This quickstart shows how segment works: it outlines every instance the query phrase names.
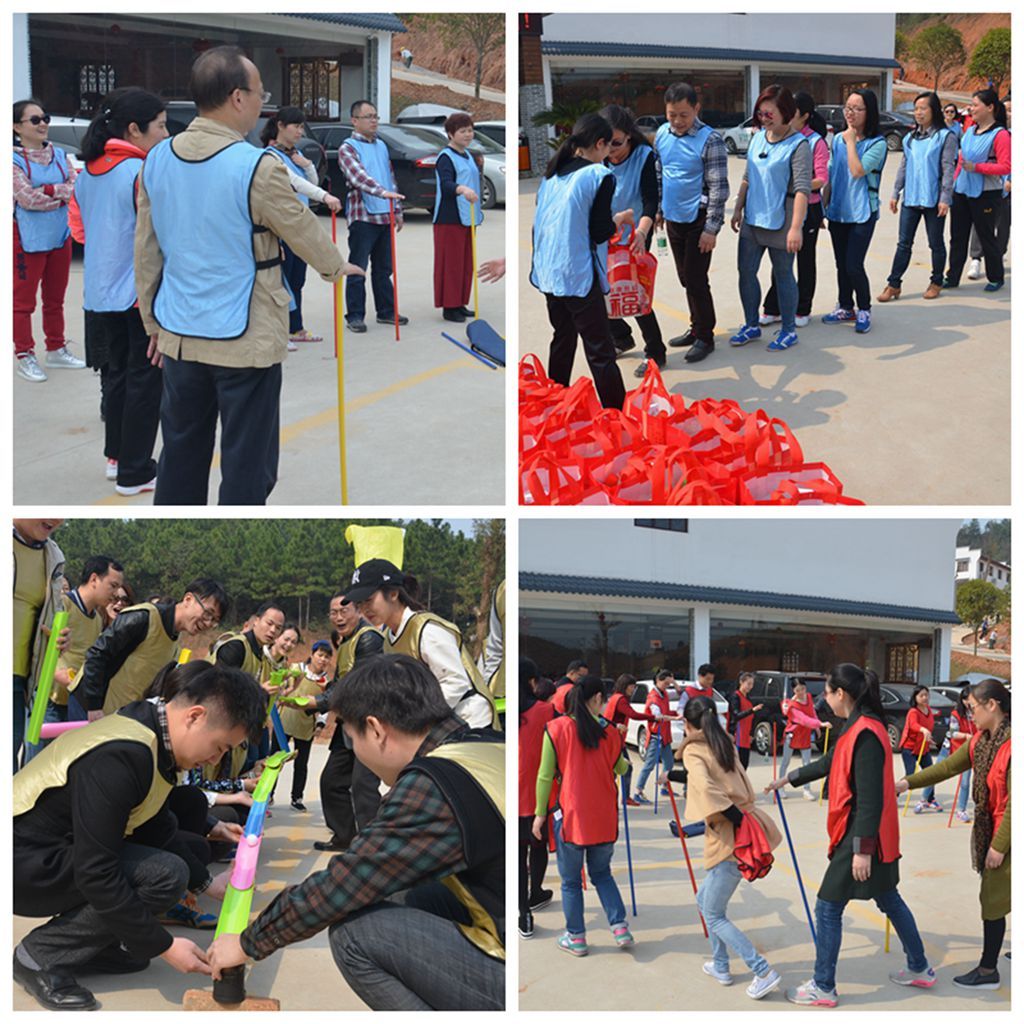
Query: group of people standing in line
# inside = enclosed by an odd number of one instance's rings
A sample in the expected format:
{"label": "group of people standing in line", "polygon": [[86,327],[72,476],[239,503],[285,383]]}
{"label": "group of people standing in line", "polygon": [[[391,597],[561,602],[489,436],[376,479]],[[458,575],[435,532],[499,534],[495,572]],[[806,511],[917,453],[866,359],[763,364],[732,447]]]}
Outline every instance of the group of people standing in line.
{"label": "group of people standing in line", "polygon": [[[551,903],[553,891],[543,889],[549,845],[557,853],[565,926],[557,947],[577,957],[588,953],[581,875],[584,865],[619,948],[635,944],[611,864],[619,834],[619,808],[639,807],[650,765],[646,764],[635,792],[627,781],[631,768],[624,735],[630,719],[643,719],[649,729],[648,762],[671,744],[671,719],[681,719],[685,738],[673,756],[685,768],[685,819],[702,825],[705,875],[695,898],[709,935],[712,959],[703,964],[703,972],[723,986],[731,985],[730,952],[739,956],[754,975],[746,994],[759,1000],[781,985],[781,976],[726,912],[741,878],[755,881],[772,858],[753,859],[780,845],[782,836],[770,814],[759,806],[748,776],[750,725],[759,707],[748,699],[754,675],[744,672],[730,698],[726,728],[715,705],[713,666],[705,665],[698,686],[688,686],[672,712],[665,692],[673,673],[658,673],[642,713],[630,705],[636,678],[622,675],[606,702],[600,677],[578,672],[563,699],[563,713],[539,692],[537,665],[525,658],[520,661],[519,802],[519,919],[522,938],[534,935],[533,912]],[[842,914],[849,900],[872,900],[887,917],[903,945],[907,965],[888,974],[893,984],[930,989],[938,979],[927,959],[914,916],[899,893],[900,834],[898,797],[909,789],[933,790],[935,783],[960,775],[960,790],[975,800],[971,837],[972,867],[980,875],[983,948],[978,965],[952,980],[959,989],[988,990],[999,988],[998,960],[1010,906],[1010,695],[1002,684],[992,679],[964,689],[950,730],[951,748],[935,765],[917,754],[932,741],[928,702],[916,696],[901,741],[907,775],[897,783],[877,675],[846,662],[831,669],[822,696],[835,735],[824,756],[811,761],[811,731],[824,726],[804,685],[783,704],[785,744],[781,769],[765,789],[771,800],[787,786],[802,787],[824,779],[829,863],[815,901],[815,959],[812,978],[784,993],[795,1005],[837,1006],[836,973],[842,939]],[[791,751],[800,751],[803,766],[788,772]]]}
{"label": "group of people standing in line", "polygon": [[[701,362],[714,352],[716,317],[708,273],[729,198],[728,159],[722,136],[700,119],[700,100],[693,86],[677,82],[664,91],[666,119],[649,144],[628,110],[615,104],[580,118],[550,161],[537,194],[530,282],[544,294],[553,334],[547,371],[554,381],[568,385],[579,338],[603,406],[621,409],[626,390],[615,358],[635,347],[628,322],[609,319],[606,304],[608,240],[622,233],[637,254],[650,251],[654,230],[663,224],[689,310],[690,328],[667,347],[685,347],[687,363]],[[879,218],[879,186],[889,149],[879,127],[879,103],[872,89],[854,89],[845,100],[846,129],[831,137],[811,95],[774,84],[761,91],[752,111],[756,125],[729,225],[738,235],[738,285],[745,321],[728,341],[739,348],[761,338],[764,326],[780,324],[767,349],[780,352],[798,343],[797,329],[808,325],[817,284],[816,243],[827,220],[835,260],[838,292],[835,309],[821,317],[823,324],[852,324],[859,335],[871,330],[872,294],[864,262]],[[920,93],[914,104],[915,129],[904,138],[902,159],[888,208],[900,214],[899,238],[887,285],[877,299],[887,303],[900,297],[918,224],[924,219],[932,258],[926,300],[959,286],[968,256],[984,259],[988,293],[1002,288],[1009,219],[1010,140],[1006,107],[991,88],[973,94],[968,121],[945,113],[935,92]],[[643,376],[649,360],[664,368],[667,351],[654,310],[636,318],[645,346],[636,376]],[[758,272],[766,251],[771,263],[771,287],[763,298]],[[950,223],[948,262],[944,228]]]}
{"label": "group of people standing in line", "polygon": [[[199,113],[180,135],[169,141],[164,101],[136,86],[118,89],[103,99],[82,140],[83,171],[77,173],[63,149],[48,142],[49,116],[36,98],[14,103],[14,337],[17,373],[24,380],[42,384],[48,377],[35,356],[31,321],[41,292],[47,368],[99,370],[106,476],[125,497],[155,491],[155,504],[206,504],[218,418],[221,428],[221,504],[264,504],[277,480],[281,367],[287,350],[324,339],[305,328],[301,299],[309,264],[329,283],[346,274],[346,326],[353,333],[366,333],[365,269],[369,268],[378,324],[409,323],[394,307],[392,233],[402,230],[403,212],[387,145],[378,135],[378,111],[367,99],[351,104],[353,132],[339,147],[338,160],[349,187],[344,204],[350,259],[346,262],[310,210],[311,201],[342,213],[342,201],[318,185],[316,168],[297,146],[305,131],[305,116],[299,107],[285,106],[268,117],[260,135],[263,148],[239,144],[253,131],[268,100],[257,67],[236,47],[215,47],[194,63],[189,88]],[[457,112],[445,122],[448,143],[437,158],[434,213],[435,303],[446,320],[466,321],[473,274],[471,220],[482,223],[480,166],[470,150],[473,126],[471,115]],[[84,246],[85,360],[69,350],[64,309],[74,239]],[[159,427],[164,441],[159,466],[153,454]]]}

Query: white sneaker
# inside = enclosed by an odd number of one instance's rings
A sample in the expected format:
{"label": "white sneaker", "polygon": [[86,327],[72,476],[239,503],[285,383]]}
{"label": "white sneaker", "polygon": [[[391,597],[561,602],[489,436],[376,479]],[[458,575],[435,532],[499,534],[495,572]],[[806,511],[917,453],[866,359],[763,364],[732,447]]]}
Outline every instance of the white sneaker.
{"label": "white sneaker", "polygon": [[713,961],[709,961],[702,964],[702,968],[703,972],[713,978],[724,986],[729,986],[733,984],[733,977],[728,971],[720,972],[716,967]]}
{"label": "white sneaker", "polygon": [[795,318],[795,325],[799,328],[805,327],[809,325],[810,321],[810,316],[808,315],[802,316],[798,314]]}
{"label": "white sneaker", "polygon": [[755,976],[746,990],[746,994],[752,999],[759,1000],[778,987],[781,982],[781,977],[777,971],[771,969],[765,976]]}
{"label": "white sneaker", "polygon": [[112,459],[107,459],[106,462],[105,475],[107,480],[116,481],[118,473],[118,460]]}
{"label": "white sneaker", "polygon": [[805,789],[803,792],[803,799],[811,801],[815,800],[813,793],[809,790]]}
{"label": "white sneaker", "polygon": [[782,319],[780,315],[770,315],[762,313],[759,318],[759,325],[762,326],[769,325],[775,323],[781,323]]}
{"label": "white sneaker", "polygon": [[299,346],[293,341],[290,338],[287,344],[287,351],[291,352],[298,351]]}
{"label": "white sneaker", "polygon": [[967,276],[971,280],[977,280],[981,278],[982,274],[981,261],[976,259],[971,261]]}
{"label": "white sneaker", "polygon": [[59,349],[47,352],[45,363],[47,367],[55,368],[78,369],[82,369],[86,367],[86,363],[82,360],[74,356],[65,345]]}
{"label": "white sneaker", "polygon": [[117,493],[123,496],[135,496],[144,493],[155,491],[156,485],[156,477],[144,484],[128,486],[117,485],[115,489]]}
{"label": "white sneaker", "polygon": [[24,379],[31,382],[44,382],[48,379],[47,375],[39,365],[34,354],[30,353],[22,357],[16,358],[16,372]]}

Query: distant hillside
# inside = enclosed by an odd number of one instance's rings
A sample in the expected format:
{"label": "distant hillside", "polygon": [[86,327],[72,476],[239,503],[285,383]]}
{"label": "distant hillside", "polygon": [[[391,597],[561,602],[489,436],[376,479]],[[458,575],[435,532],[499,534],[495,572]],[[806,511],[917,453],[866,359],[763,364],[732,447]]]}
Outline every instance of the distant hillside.
{"label": "distant hillside", "polygon": [[[968,60],[979,41],[991,28],[1011,28],[1011,17],[1010,13],[964,13],[966,14],[898,15],[896,28],[902,31],[911,39],[924,28],[943,22],[956,29],[961,33]],[[965,92],[984,87],[987,82],[969,77],[966,66],[945,75],[940,84],[940,89]],[[931,69],[917,66],[914,61],[907,59],[903,61],[907,81],[930,86],[932,81]],[[1002,92],[1009,92],[1011,83],[1009,79],[1002,85]]]}
{"label": "distant hillside", "polygon": [[[474,83],[476,70],[476,53],[470,49],[454,50],[444,43],[436,29],[420,23],[415,16],[402,14],[402,19],[410,31],[392,37],[392,58],[399,61],[402,49],[408,48],[412,52],[414,65],[470,83]],[[501,45],[485,59],[481,85],[504,91],[506,58],[505,47]]]}

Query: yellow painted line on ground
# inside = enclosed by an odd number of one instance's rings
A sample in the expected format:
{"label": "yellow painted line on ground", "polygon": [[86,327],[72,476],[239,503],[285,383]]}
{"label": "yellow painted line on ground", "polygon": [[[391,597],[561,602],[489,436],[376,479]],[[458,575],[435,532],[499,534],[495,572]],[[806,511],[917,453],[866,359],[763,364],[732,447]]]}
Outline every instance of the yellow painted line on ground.
{"label": "yellow painted line on ground", "polygon": [[[378,390],[358,397],[346,403],[346,411],[351,415],[403,391],[419,385],[460,368],[473,368],[476,363],[470,363],[468,357],[463,357],[396,382]],[[333,406],[320,412],[304,418],[282,428],[280,432],[280,443],[282,447],[309,431],[334,424],[337,417],[337,406]],[[92,504],[102,506],[143,504],[150,500],[148,495],[142,495],[137,498],[128,498],[115,493]],[[213,458],[211,468],[220,467],[219,451]]]}

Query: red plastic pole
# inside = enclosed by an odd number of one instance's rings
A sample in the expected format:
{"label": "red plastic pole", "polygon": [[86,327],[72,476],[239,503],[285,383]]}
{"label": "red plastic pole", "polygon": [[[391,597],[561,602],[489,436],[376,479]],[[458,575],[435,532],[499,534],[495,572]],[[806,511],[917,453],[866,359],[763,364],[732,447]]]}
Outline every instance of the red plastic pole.
{"label": "red plastic pole", "polygon": [[396,342],[400,340],[399,312],[398,303],[397,263],[396,230],[394,204],[394,200],[389,200],[389,215],[391,250],[392,262],[393,294]]}
{"label": "red plastic pole", "polygon": [[947,824],[947,829],[951,827],[955,809],[957,804],[963,776],[962,773],[958,777],[957,785]]}
{"label": "red plastic pole", "polygon": [[[690,878],[693,891],[696,895],[698,889],[688,852],[683,827],[679,815],[674,793],[670,784],[668,787],[671,804],[688,871]],[[708,930],[704,919],[698,907],[698,911],[705,937],[708,937]]]}

